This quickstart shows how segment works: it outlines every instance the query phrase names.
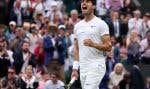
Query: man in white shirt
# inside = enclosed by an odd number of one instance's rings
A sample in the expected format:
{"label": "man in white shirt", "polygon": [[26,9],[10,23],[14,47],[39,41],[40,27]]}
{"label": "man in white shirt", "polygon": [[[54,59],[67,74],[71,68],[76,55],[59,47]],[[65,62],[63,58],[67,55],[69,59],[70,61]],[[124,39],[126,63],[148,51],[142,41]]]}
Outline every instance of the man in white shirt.
{"label": "man in white shirt", "polygon": [[64,84],[60,79],[59,81],[58,76],[55,72],[53,73],[52,73],[50,77],[51,77],[51,80],[48,80],[45,85],[45,88],[43,89],[64,89]]}
{"label": "man in white shirt", "polygon": [[76,36],[74,51],[74,58],[75,60],[73,64],[73,68],[72,77],[78,78],[78,68],[80,64],[80,77],[82,88],[83,89],[99,89],[98,87],[104,75],[106,70],[105,61],[105,57],[103,56],[103,52],[106,51],[110,51],[111,49],[111,43],[109,33],[109,29],[106,23],[105,22],[94,15],[95,4],[95,0],[82,0],[81,5],[82,14],[84,15],[84,19],[75,25],[74,32]]}

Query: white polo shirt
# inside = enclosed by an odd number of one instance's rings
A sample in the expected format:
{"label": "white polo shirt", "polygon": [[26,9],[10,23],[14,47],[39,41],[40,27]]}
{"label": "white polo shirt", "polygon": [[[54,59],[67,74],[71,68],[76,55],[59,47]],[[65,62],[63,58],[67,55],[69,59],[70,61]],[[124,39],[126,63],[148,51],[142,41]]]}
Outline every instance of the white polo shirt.
{"label": "white polo shirt", "polygon": [[84,20],[82,20],[76,24],[74,29],[74,33],[78,41],[79,50],[79,54],[80,68],[82,67],[86,68],[84,67],[88,66],[86,65],[91,66],[89,65],[88,64],[92,64],[96,62],[102,62],[103,64],[105,63],[105,59],[103,55],[103,51],[101,51],[95,48],[87,46],[85,46],[83,41],[86,39],[90,39],[94,42],[99,43],[101,43],[101,36],[106,35],[104,34],[109,34],[109,29],[107,25],[104,21],[99,18],[95,16],[92,20],[87,22]]}

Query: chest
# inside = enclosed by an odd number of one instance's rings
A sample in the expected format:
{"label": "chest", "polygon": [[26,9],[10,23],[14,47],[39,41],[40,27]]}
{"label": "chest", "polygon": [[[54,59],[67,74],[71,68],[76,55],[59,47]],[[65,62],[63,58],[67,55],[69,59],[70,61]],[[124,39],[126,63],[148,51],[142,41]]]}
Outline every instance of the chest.
{"label": "chest", "polygon": [[93,24],[85,23],[82,25],[80,25],[77,29],[76,33],[79,38],[84,36],[88,36],[87,37],[99,35],[100,32],[99,27],[97,24],[91,23]]}

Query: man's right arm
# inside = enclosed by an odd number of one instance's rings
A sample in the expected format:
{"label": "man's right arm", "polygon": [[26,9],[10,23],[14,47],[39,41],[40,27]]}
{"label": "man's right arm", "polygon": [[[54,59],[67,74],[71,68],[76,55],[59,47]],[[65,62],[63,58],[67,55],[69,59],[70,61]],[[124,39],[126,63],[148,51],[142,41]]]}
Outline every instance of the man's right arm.
{"label": "man's right arm", "polygon": [[78,74],[79,62],[79,52],[78,43],[77,39],[75,39],[74,44],[74,60],[72,72],[72,77],[76,77],[76,80],[78,78]]}
{"label": "man's right arm", "polygon": [[74,44],[74,61],[79,61],[79,52],[78,43],[77,39],[75,39]]}

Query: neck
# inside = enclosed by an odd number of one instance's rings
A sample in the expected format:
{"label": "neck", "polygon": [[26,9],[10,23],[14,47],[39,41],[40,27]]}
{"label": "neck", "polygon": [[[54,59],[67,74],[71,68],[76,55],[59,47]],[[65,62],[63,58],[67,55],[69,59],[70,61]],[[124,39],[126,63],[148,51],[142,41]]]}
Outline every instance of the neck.
{"label": "neck", "polygon": [[85,21],[87,22],[91,20],[96,16],[92,13],[93,14],[85,15]]}

